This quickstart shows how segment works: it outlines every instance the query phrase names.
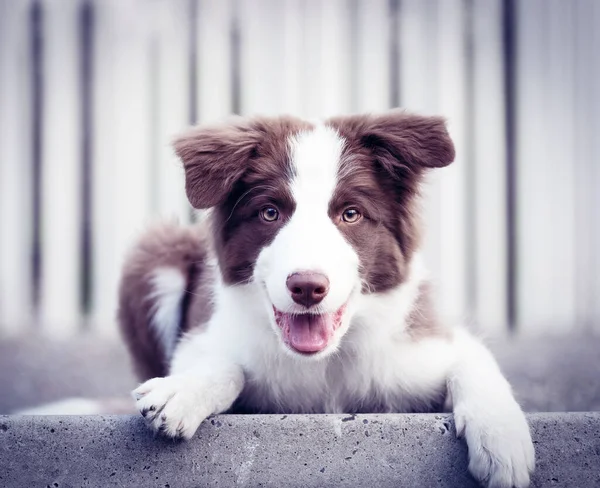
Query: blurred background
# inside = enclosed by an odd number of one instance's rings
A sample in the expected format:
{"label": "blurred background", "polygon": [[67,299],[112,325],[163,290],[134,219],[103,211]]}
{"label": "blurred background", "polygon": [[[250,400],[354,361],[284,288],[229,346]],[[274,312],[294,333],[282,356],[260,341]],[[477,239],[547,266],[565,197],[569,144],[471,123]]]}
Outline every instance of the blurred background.
{"label": "blurred background", "polygon": [[182,171],[169,146],[172,136],[191,124],[217,121],[230,114],[292,114],[309,118],[401,107],[420,113],[446,115],[457,150],[456,164],[431,174],[425,186],[426,258],[436,285],[439,305],[447,320],[465,322],[487,337],[527,410],[600,410],[600,1],[591,0],[0,0],[0,392],[0,413],[72,396],[123,396],[135,382],[115,324],[116,289],[123,256],[136,234],[154,219],[173,216],[187,223],[194,219],[184,194]]}

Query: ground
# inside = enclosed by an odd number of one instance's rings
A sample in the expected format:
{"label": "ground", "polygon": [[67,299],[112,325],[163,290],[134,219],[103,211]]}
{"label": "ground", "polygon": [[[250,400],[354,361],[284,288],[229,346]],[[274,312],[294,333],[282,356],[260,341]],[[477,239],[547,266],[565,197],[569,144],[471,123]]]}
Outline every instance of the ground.
{"label": "ground", "polygon": [[[0,414],[7,414],[19,409],[74,396],[95,398],[100,397],[121,397],[126,399],[130,390],[136,385],[136,379],[132,373],[126,351],[119,340],[102,338],[91,334],[82,334],[75,338],[64,341],[53,341],[39,337],[27,340],[11,339],[0,339]],[[585,411],[600,411],[600,336],[571,336],[548,338],[525,338],[516,340],[504,339],[489,343],[514,388],[518,399],[525,410],[530,412]]]}

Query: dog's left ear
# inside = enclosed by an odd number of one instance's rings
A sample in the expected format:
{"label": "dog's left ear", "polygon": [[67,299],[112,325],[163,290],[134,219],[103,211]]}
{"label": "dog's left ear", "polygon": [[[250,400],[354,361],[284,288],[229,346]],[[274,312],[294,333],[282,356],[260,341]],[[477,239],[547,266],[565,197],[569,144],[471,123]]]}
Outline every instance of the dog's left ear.
{"label": "dog's left ear", "polygon": [[193,207],[200,209],[213,207],[223,202],[236,183],[244,174],[252,158],[260,139],[260,134],[252,120],[241,118],[235,118],[224,124],[218,125],[196,127],[181,135],[172,143],[178,157],[182,160],[185,172],[186,192],[189,200]]}
{"label": "dog's left ear", "polygon": [[418,173],[429,168],[437,168],[447,166],[454,160],[455,152],[453,143],[449,135],[443,118],[410,114],[403,111],[397,110],[379,115],[364,115],[341,117],[330,119],[328,124],[336,128],[343,137],[373,151],[379,162],[384,168],[394,174],[402,170],[407,170]]}

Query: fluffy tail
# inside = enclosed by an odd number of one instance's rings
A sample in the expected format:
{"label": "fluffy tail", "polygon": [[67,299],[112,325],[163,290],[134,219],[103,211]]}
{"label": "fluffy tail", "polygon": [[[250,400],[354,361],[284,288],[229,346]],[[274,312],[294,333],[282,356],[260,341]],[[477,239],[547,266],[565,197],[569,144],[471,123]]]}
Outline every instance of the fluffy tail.
{"label": "fluffy tail", "polygon": [[192,300],[198,301],[194,292],[200,280],[206,272],[207,250],[205,229],[201,226],[183,227],[173,223],[164,223],[147,231],[134,247],[125,261],[120,285],[118,319],[121,331],[132,357],[135,369],[141,380],[166,375],[171,357],[179,337],[190,325],[189,311]]}

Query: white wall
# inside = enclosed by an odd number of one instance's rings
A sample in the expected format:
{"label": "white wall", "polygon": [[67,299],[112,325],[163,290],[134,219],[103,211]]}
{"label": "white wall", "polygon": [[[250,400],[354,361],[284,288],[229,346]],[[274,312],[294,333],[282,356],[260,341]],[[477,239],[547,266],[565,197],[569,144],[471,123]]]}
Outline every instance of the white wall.
{"label": "white wall", "polygon": [[[189,222],[191,213],[183,191],[183,173],[169,145],[172,136],[191,122],[212,122],[237,110],[242,114],[290,113],[307,117],[384,110],[397,102],[410,110],[446,116],[457,148],[456,164],[431,174],[425,187],[424,213],[427,223],[425,253],[437,288],[439,305],[447,320],[472,322],[493,335],[507,331],[509,293],[507,277],[508,228],[515,225],[517,330],[530,334],[600,328],[600,258],[595,250],[600,248],[600,151],[599,38],[594,29],[600,21],[600,5],[595,0],[533,0],[515,3],[515,79],[516,181],[507,177],[506,107],[503,4],[501,0],[466,2],[459,0],[303,0],[65,0],[0,1],[0,333],[20,332],[34,323],[47,332],[69,334],[85,326],[113,334],[118,276],[123,256],[138,232],[150,221],[162,215]],[[32,262],[34,218],[33,121],[41,122],[40,274],[40,302],[33,304]],[[42,12],[41,112],[34,109],[31,9],[35,3]],[[91,195],[84,195],[81,184],[84,165],[82,139],[87,134],[91,143]],[[82,266],[82,219],[88,219],[91,231],[91,268]],[[91,44],[82,43],[82,8],[92,13]],[[506,213],[510,184],[515,183],[516,222],[510,222]],[[88,51],[92,77],[85,91],[81,57]],[[91,296],[83,297],[83,277],[91,281]],[[85,107],[92,112],[89,126],[81,118]],[[91,201],[91,213],[84,216],[84,199]],[[92,304],[84,314],[83,298]]]}

